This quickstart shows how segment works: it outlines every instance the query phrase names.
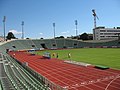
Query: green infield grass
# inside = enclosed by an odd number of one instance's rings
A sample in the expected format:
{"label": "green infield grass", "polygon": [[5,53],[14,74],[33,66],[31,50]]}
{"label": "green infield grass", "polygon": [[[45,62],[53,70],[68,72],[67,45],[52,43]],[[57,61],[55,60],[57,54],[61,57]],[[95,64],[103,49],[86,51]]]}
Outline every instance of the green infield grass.
{"label": "green infield grass", "polygon": [[[111,68],[111,67],[113,68],[120,69],[120,49],[116,48],[83,48],[79,49],[71,49],[55,50],[50,50],[40,51],[36,52],[36,54],[43,55],[44,52],[48,52],[51,53],[51,57],[53,58],[57,58],[54,56],[53,57],[53,53],[58,53],[58,58],[62,60],[72,60],[76,61],[83,62],[95,65],[100,65],[107,66]],[[71,55],[70,59],[69,57],[68,59],[68,53],[72,54]]]}

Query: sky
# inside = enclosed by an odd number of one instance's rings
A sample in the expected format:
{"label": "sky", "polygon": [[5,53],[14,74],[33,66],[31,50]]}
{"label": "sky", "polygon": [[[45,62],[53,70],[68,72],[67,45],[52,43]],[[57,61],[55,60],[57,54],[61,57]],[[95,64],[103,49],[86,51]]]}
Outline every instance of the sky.
{"label": "sky", "polygon": [[75,20],[77,20],[78,24],[78,34],[81,34],[85,32],[88,33],[93,33],[92,29],[94,28],[94,21],[92,13],[92,9],[95,9],[96,13],[99,18],[99,20],[97,20],[97,26],[104,26],[110,28],[116,27],[120,26],[120,0],[0,0],[0,37],[2,34],[2,37],[4,32],[3,25],[3,17],[6,16],[5,27],[6,27],[5,31],[7,36],[8,32],[13,32],[14,34],[17,38],[21,38],[22,25],[21,24],[23,20],[24,22],[24,27],[23,25],[24,31],[24,38],[32,38],[36,39],[43,38],[53,38],[54,36],[53,22],[54,24],[55,22],[55,35],[56,37],[63,36],[65,37],[74,36],[76,35],[75,26]]}

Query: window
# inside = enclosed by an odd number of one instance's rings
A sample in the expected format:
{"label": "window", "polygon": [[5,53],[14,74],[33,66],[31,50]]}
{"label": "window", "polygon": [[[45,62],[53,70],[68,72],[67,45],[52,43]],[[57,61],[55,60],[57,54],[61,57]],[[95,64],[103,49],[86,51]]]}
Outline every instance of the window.
{"label": "window", "polygon": [[100,33],[100,35],[103,35],[103,33]]}
{"label": "window", "polygon": [[100,30],[100,32],[106,32],[106,30]]}

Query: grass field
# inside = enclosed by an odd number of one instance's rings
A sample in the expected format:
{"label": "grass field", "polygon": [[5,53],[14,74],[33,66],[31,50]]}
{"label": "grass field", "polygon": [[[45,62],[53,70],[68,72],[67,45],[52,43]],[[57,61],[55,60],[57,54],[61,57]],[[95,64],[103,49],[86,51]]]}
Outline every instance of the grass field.
{"label": "grass field", "polygon": [[64,60],[68,60],[69,58],[68,59],[68,55],[69,51],[71,53],[71,57],[70,59],[76,61],[84,62],[89,63],[95,65],[101,65],[110,67],[118,69],[120,69],[120,49],[116,48],[118,49],[114,48],[83,48],[79,49],[73,49],[57,50],[52,50],[42,51],[36,52],[36,54],[43,55],[44,52],[50,52],[51,54],[52,58],[56,58],[52,56],[53,53],[58,53],[59,57],[57,58]]}

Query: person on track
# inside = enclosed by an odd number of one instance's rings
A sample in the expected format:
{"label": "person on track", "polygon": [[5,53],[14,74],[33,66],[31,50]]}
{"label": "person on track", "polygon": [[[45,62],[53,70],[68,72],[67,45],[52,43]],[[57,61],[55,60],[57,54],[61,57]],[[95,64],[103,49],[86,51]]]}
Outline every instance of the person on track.
{"label": "person on track", "polygon": [[71,53],[68,53],[68,58],[71,58]]}
{"label": "person on track", "polygon": [[56,53],[56,58],[58,58],[58,53]]}

